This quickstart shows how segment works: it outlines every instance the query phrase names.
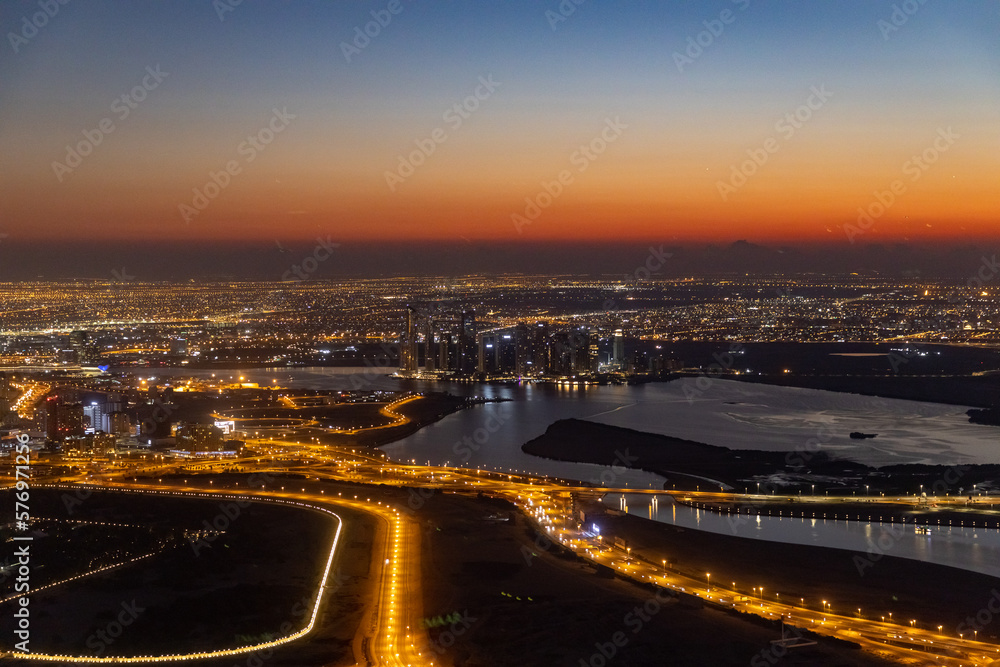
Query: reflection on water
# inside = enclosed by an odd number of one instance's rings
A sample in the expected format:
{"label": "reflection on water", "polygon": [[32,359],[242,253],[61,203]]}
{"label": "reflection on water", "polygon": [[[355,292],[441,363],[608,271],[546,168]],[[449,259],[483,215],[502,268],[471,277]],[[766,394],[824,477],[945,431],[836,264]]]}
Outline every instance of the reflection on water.
{"label": "reflection on water", "polygon": [[522,444],[540,435],[557,419],[589,416],[597,412],[610,411],[629,401],[622,399],[632,387],[565,387],[546,385],[495,385],[475,383],[440,383],[390,378],[386,369],[347,367],[314,367],[290,369],[280,367],[272,369],[225,370],[149,369],[141,373],[142,377],[184,375],[244,378],[262,385],[276,383],[289,388],[343,390],[403,390],[448,392],[455,395],[511,399],[507,402],[480,405],[450,415],[397,442],[381,447],[389,456],[397,460],[431,464],[514,471],[572,479],[619,488],[663,488],[663,477],[638,470],[546,460],[526,454],[521,449]]}
{"label": "reflection on water", "polygon": [[[541,435],[554,420],[568,418],[586,419],[610,425],[675,436],[719,446],[787,451],[816,447],[829,454],[877,466],[898,463],[999,463],[996,445],[997,427],[970,424],[964,407],[869,397],[852,394],[714,380],[703,391],[695,378],[633,386],[564,387],[549,385],[490,385],[475,383],[436,383],[390,378],[391,369],[375,367],[279,367],[271,369],[226,370],[148,369],[141,372],[143,376],[190,375],[245,376],[250,381],[307,389],[366,389],[436,391],[512,399],[509,403],[483,406],[449,416],[438,423],[386,448],[387,453],[400,458],[530,470],[591,480],[595,475],[568,464],[547,463],[523,454],[519,449],[524,442]],[[502,415],[502,426],[490,432],[488,442],[476,442],[473,448],[460,444]],[[879,434],[872,440],[852,440],[848,434],[854,430]],[[647,484],[657,478],[638,473]]]}
{"label": "reflection on water", "polygon": [[917,534],[913,525],[823,519],[721,514],[674,503],[669,495],[630,494],[607,494],[602,501],[612,509],[627,509],[629,514],[686,528],[769,541],[838,548],[858,552],[863,558],[870,553],[874,555],[868,562],[877,562],[880,554],[931,562],[1000,577],[1000,529],[986,528],[931,526],[930,535]]}

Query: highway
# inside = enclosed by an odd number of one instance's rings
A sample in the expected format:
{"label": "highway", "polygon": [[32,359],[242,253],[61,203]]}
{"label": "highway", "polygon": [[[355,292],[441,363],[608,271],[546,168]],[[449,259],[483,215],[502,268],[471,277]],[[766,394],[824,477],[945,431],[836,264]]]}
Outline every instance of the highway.
{"label": "highway", "polygon": [[[4,652],[1,657],[47,662],[82,663],[135,663],[178,662],[254,653],[304,638],[312,631],[323,607],[328,578],[337,553],[343,522],[335,511],[339,507],[351,508],[376,516],[383,525],[373,551],[378,579],[376,599],[372,600],[368,614],[372,622],[362,625],[360,636],[354,643],[356,664],[396,667],[435,664],[423,656],[427,651],[426,638],[414,631],[422,615],[422,605],[419,564],[419,534],[417,525],[397,509],[370,498],[334,496],[323,493],[246,489],[197,489],[190,486],[179,487],[171,484],[131,482],[127,484],[88,485],[88,488],[183,497],[222,499],[250,498],[257,501],[282,503],[329,514],[337,519],[330,549],[322,572],[320,584],[308,623],[304,628],[276,640],[236,647],[226,647],[207,652],[126,657],[108,657],[56,655],[35,652],[27,654]],[[73,485],[39,485],[35,488],[78,488]]]}
{"label": "highway", "polygon": [[[774,619],[783,618],[786,624],[853,641],[874,652],[905,664],[988,665],[1000,659],[1000,646],[946,633],[911,619],[877,620],[854,610],[833,609],[831,601],[818,605],[769,598],[760,587],[730,585],[679,573],[669,572],[638,552],[625,553],[611,548],[597,536],[585,532],[571,515],[571,494],[637,493],[670,495],[688,502],[738,501],[756,503],[781,498],[719,492],[657,491],[622,488],[596,488],[569,481],[503,471],[407,464],[387,460],[383,454],[354,448],[289,441],[261,440],[251,443],[263,453],[214,463],[225,468],[239,466],[247,472],[302,475],[303,481],[276,480],[264,490],[240,488],[238,482],[202,479],[190,466],[176,478],[177,463],[153,463],[142,475],[164,475],[154,480],[119,470],[79,476],[72,481],[149,493],[192,494],[204,497],[248,496],[334,512],[338,506],[357,509],[378,517],[378,586],[354,645],[357,665],[432,665],[427,637],[420,628],[421,609],[418,525],[402,511],[367,497],[334,497],[313,483],[318,479],[440,489],[461,493],[481,492],[511,500],[546,534],[583,557],[612,568],[626,576],[700,598],[710,603]],[[916,495],[871,499],[873,510],[880,504],[917,504]],[[142,662],[186,660],[194,656],[145,656],[123,661]],[[856,501],[860,498],[796,497],[796,502]],[[934,498],[939,504],[965,507],[965,498]],[[258,650],[260,646],[222,649],[211,656]],[[305,636],[305,632],[278,641],[284,643]],[[56,657],[33,654],[28,659],[44,660]],[[993,498],[977,505],[992,508]],[[210,470],[214,464],[196,462]],[[300,490],[285,489],[294,483]],[[59,656],[66,662],[81,661]]]}

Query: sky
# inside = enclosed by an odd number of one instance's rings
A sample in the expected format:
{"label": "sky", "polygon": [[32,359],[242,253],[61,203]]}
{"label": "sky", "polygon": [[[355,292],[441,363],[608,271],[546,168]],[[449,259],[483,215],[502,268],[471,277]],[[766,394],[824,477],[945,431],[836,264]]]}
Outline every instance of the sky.
{"label": "sky", "polygon": [[186,258],[183,248],[269,247],[306,249],[328,237],[348,248],[402,243],[415,249],[471,246],[539,248],[537,268],[548,266],[553,245],[727,245],[741,240],[769,247],[856,248],[889,245],[992,248],[1000,238],[1000,3],[995,0],[705,0],[619,3],[572,0],[483,2],[178,0],[170,2],[6,0],[0,6],[0,152],[0,261],[38,275],[56,275],[77,248],[117,248],[92,271],[99,276],[135,257],[128,248],[170,248],[178,273],[208,271],[203,260]]}

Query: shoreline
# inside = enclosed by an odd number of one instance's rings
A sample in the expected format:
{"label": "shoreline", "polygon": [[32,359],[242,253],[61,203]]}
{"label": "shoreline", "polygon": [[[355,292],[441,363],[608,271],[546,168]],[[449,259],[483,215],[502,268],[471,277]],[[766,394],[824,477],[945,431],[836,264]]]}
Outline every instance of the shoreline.
{"label": "shoreline", "polygon": [[[638,469],[665,477],[664,489],[684,491],[724,491],[726,485],[732,490],[749,492],[755,484],[779,496],[835,491],[840,494],[884,493],[888,496],[905,496],[925,490],[938,495],[976,487],[981,491],[1000,489],[1000,464],[937,465],[927,464],[901,464],[873,467],[847,459],[834,458],[822,450],[783,451],[731,449],[684,439],[577,419],[561,419],[551,424],[542,435],[523,444],[521,450],[527,454],[557,461],[585,463]],[[722,483],[722,488],[709,479]]]}

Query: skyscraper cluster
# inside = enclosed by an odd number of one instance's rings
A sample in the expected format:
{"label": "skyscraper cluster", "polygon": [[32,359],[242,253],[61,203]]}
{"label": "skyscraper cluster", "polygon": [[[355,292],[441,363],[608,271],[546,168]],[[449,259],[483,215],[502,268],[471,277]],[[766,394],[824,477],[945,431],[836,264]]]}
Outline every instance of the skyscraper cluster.
{"label": "skyscraper cluster", "polygon": [[520,323],[513,327],[478,330],[474,311],[462,311],[459,317],[422,315],[414,307],[407,307],[405,332],[400,347],[400,372],[405,375],[430,374],[464,377],[510,377],[529,378],[584,376],[595,374],[598,369],[598,336],[583,326],[552,331],[546,322]]}

